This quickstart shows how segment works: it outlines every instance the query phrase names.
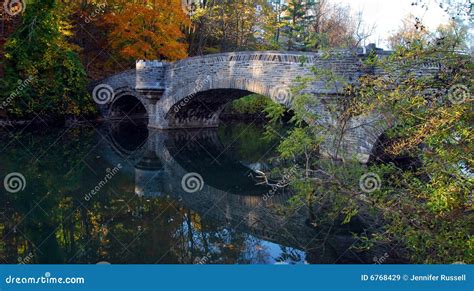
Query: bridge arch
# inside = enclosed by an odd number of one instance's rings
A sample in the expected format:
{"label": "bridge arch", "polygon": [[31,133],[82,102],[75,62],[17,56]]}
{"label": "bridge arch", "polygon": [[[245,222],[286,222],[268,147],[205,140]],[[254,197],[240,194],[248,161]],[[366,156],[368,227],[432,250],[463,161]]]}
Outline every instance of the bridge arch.
{"label": "bridge arch", "polygon": [[149,115],[147,108],[139,94],[137,94],[134,90],[124,89],[115,93],[112,101],[108,105],[108,118],[113,119],[121,119],[126,118],[135,119],[139,118],[144,119],[148,119]]}
{"label": "bridge arch", "polygon": [[161,103],[160,109],[163,111],[163,120],[160,120],[161,125],[165,123],[170,128],[188,128],[217,127],[219,122],[219,117],[221,113],[228,104],[233,101],[251,94],[257,94],[265,96],[269,98],[274,102],[288,106],[291,101],[291,92],[290,83],[271,86],[256,78],[245,78],[239,77],[233,78],[229,78],[217,72],[204,76],[200,76],[193,82],[186,84],[181,81],[179,87],[184,88],[172,96],[171,100],[173,100],[177,103],[168,102]]}
{"label": "bridge arch", "polygon": [[[228,102],[252,93],[256,93],[268,97],[279,104],[289,104],[291,97],[290,89],[296,77],[314,75],[313,69],[317,68],[350,83],[357,82],[358,78],[367,73],[362,62],[369,54],[355,50],[334,50],[319,52],[241,52],[225,53],[194,57],[170,63],[157,61],[139,61],[135,70],[126,71],[101,81],[114,88],[117,95],[124,88],[132,92],[143,104],[149,117],[148,127],[160,129],[217,127],[220,114]],[[328,133],[321,147],[321,154],[338,159],[355,159],[365,163],[369,160],[373,148],[379,137],[389,125],[385,115],[376,112],[343,120],[339,107],[344,96],[342,82],[330,82],[321,78],[310,83],[304,92],[313,96],[317,101],[315,106],[307,109],[318,115],[317,123],[327,129]],[[376,54],[382,57],[391,53],[377,50]],[[375,74],[383,73],[379,67],[368,73]]]}
{"label": "bridge arch", "polygon": [[[226,53],[186,59],[168,65],[165,76],[166,86],[163,97],[157,102],[154,120],[150,120],[150,126],[163,129],[176,128],[216,127],[218,122],[218,116],[228,102],[250,94],[255,93],[268,97],[275,102],[288,105],[291,100],[291,87],[296,77],[311,74],[311,68],[319,57],[318,53],[288,52],[239,52],[237,53]],[[322,83],[315,85],[312,89],[313,94],[325,95],[337,93],[334,88],[328,88]],[[318,65],[322,67],[327,67],[338,63],[336,62],[326,61]],[[352,54],[347,54],[342,58],[353,58]],[[344,69],[339,71],[347,73]]]}

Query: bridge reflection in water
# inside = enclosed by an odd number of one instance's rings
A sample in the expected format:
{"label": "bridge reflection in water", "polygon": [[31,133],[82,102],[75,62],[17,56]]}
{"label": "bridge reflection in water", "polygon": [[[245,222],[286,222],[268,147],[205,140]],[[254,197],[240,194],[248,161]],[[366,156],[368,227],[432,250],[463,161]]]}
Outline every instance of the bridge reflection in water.
{"label": "bridge reflection in water", "polygon": [[[133,129],[134,137],[130,137],[129,132],[123,135],[125,123],[111,124],[110,142],[115,156],[107,156],[111,163],[123,162],[125,170],[133,174],[135,178],[135,194],[149,199],[166,197],[174,200],[185,208],[190,209],[199,215],[202,221],[210,221],[214,224],[248,234],[264,241],[299,250],[303,256],[302,260],[311,263],[373,263],[374,257],[383,255],[380,250],[375,253],[357,253],[350,247],[356,242],[351,233],[361,233],[364,229],[361,223],[356,219],[350,224],[342,226],[338,221],[332,226],[314,226],[309,223],[310,210],[305,207],[291,213],[282,214],[282,210],[291,196],[288,192],[272,195],[271,188],[256,185],[254,165],[249,165],[252,161],[241,162],[229,148],[221,143],[217,129],[159,131],[160,130]],[[203,184],[199,185],[196,192],[190,193],[183,188],[183,177],[190,173],[197,173],[202,179]],[[257,164],[258,168],[266,165]]]}

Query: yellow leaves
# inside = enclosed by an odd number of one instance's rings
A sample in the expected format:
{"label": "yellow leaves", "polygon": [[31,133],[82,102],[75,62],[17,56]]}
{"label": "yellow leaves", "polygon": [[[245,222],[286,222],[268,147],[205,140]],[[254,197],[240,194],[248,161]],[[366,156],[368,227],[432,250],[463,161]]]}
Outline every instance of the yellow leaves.
{"label": "yellow leaves", "polygon": [[445,184],[445,181],[439,181],[433,180],[431,184],[434,190],[428,198],[428,206],[434,211],[441,214],[452,210],[460,207],[458,198],[459,194],[463,192],[462,188],[458,184],[454,183]]}
{"label": "yellow leaves", "polygon": [[430,135],[438,134],[451,125],[459,120],[463,113],[459,111],[452,110],[452,111],[443,110],[439,110],[439,112],[435,112],[424,122],[418,125],[416,131],[408,138],[403,139],[395,143],[388,148],[388,152],[394,155],[398,155],[404,151],[409,150],[417,146],[427,139]]}
{"label": "yellow leaves", "polygon": [[129,60],[144,59],[159,59],[178,60],[187,56],[187,46],[183,41],[184,35],[181,29],[189,24],[189,20],[181,9],[181,5],[179,0],[172,0],[170,1],[156,1],[148,5],[142,5],[133,3],[129,3],[125,5],[123,10],[107,14],[104,18],[105,22],[112,27],[110,33],[109,41],[112,48],[120,52],[121,57]]}
{"label": "yellow leaves", "polygon": [[70,37],[74,35],[73,30],[73,25],[67,21],[60,21],[59,26],[59,30],[63,36],[68,37]]}

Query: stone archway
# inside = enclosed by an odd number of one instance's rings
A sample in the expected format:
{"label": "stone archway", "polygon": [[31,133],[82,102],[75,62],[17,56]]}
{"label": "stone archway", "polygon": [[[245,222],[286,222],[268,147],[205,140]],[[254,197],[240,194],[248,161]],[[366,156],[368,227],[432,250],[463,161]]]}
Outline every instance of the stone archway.
{"label": "stone archway", "polygon": [[[337,77],[338,81],[330,81],[323,77],[311,83],[303,90],[315,100],[317,105],[308,109],[318,115],[317,123],[329,129],[321,147],[322,154],[337,159],[354,159],[364,163],[368,161],[378,137],[391,125],[383,114],[374,112],[344,120],[338,107],[342,103],[344,84],[355,84],[360,76],[367,74],[383,74],[382,68],[375,68],[368,73],[363,61],[369,56],[368,51],[348,50],[334,50],[317,52],[235,52],[193,57],[170,63],[158,61],[138,61],[136,69],[123,72],[101,81],[117,91],[125,89],[135,93],[146,109],[149,117],[149,127],[160,129],[217,127],[219,115],[225,104],[234,99],[253,93],[264,95],[281,104],[287,103],[291,97],[290,89],[296,77],[314,76],[314,71],[318,70]],[[376,50],[377,56],[384,57],[392,52]],[[431,64],[422,67],[423,71],[438,70]]]}
{"label": "stone archway", "polygon": [[109,112],[109,118],[112,119],[148,119],[148,114],[147,110],[145,106],[140,99],[135,96],[131,94],[122,94],[117,96],[114,100],[110,105]]}
{"label": "stone archway", "polygon": [[170,128],[189,128],[218,127],[220,118],[220,115],[226,106],[233,101],[245,96],[252,94],[252,92],[236,89],[215,89],[201,92],[183,99],[183,101],[173,105],[166,115],[166,119]]}

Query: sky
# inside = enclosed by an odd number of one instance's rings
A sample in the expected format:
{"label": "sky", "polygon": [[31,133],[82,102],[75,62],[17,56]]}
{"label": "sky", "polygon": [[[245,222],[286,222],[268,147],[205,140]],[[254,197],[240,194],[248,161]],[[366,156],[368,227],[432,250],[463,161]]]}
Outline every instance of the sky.
{"label": "sky", "polygon": [[423,20],[424,25],[430,29],[434,29],[440,25],[449,22],[449,16],[436,4],[434,0],[429,1],[429,9],[427,10],[415,7],[411,5],[414,0],[330,0],[333,2],[350,6],[351,10],[355,13],[362,11],[364,18],[365,24],[369,26],[376,24],[375,30],[373,36],[365,43],[376,43],[378,47],[387,48],[386,38],[399,29],[402,24],[402,19],[407,15],[411,13]]}

